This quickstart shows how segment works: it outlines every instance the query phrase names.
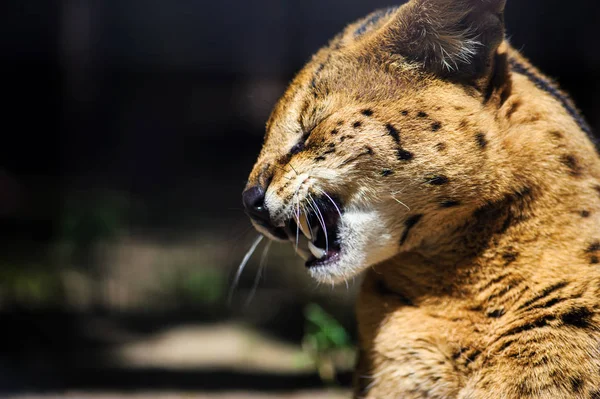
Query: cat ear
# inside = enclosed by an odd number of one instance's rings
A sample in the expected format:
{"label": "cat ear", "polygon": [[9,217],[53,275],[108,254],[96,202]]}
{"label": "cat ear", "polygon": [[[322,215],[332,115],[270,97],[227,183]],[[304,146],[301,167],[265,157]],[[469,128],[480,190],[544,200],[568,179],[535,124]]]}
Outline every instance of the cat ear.
{"label": "cat ear", "polygon": [[422,65],[431,72],[448,75],[457,74],[474,78],[484,75],[491,67],[493,57],[504,38],[504,10],[506,0],[412,0],[400,8],[379,39],[385,51],[399,54],[408,60]]}

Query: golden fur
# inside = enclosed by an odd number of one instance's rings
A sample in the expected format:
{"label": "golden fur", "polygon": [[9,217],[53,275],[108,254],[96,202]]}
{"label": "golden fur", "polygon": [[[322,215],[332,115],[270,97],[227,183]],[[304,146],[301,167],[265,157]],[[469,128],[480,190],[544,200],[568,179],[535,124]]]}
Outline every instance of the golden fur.
{"label": "golden fur", "polygon": [[357,307],[360,352],[355,381],[356,398],[507,398],[600,398],[600,159],[571,101],[504,41],[503,0],[413,0],[397,9],[380,12],[353,24],[317,54],[296,77],[269,119],[263,150],[249,178],[248,187],[260,185],[266,189],[266,202],[274,226],[293,218],[303,201],[324,192],[339,200],[348,227],[340,233],[345,256],[335,266],[308,269],[316,280],[338,282],[367,270]]}

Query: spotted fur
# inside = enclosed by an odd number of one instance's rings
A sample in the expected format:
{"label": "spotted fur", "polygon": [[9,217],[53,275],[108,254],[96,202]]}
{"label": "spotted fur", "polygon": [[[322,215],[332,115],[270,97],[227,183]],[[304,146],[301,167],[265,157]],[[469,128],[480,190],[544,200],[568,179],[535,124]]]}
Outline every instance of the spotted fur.
{"label": "spotted fur", "polygon": [[508,44],[504,36],[504,0],[412,0],[400,7],[379,11],[351,25],[315,55],[294,80],[269,119],[263,148],[247,184],[266,186],[265,206],[270,210],[273,225],[284,225],[307,199],[324,191],[339,201],[341,256],[330,266],[307,269],[319,282],[340,282],[365,272],[357,309],[360,350],[355,381],[355,398],[509,399],[600,398],[600,158],[591,139],[591,131],[567,95]]}

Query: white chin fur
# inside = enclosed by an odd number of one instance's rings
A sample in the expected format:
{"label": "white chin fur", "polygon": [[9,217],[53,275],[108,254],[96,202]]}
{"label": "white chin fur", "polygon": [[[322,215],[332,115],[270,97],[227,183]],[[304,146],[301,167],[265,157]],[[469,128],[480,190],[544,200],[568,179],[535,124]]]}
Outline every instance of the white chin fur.
{"label": "white chin fur", "polygon": [[344,282],[371,266],[390,258],[397,253],[397,246],[387,227],[383,224],[381,215],[375,211],[357,211],[347,210],[340,220],[338,235],[341,245],[341,253],[335,262],[321,266],[315,266],[308,269],[312,278],[322,283],[333,284]]}

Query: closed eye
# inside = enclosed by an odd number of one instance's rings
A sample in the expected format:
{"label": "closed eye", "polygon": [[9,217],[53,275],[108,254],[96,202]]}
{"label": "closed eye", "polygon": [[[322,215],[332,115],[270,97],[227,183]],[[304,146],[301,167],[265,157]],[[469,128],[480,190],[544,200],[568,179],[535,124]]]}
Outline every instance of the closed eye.
{"label": "closed eye", "polygon": [[290,154],[294,155],[302,151],[305,147],[305,143],[303,141],[296,144],[291,148],[290,153]]}

